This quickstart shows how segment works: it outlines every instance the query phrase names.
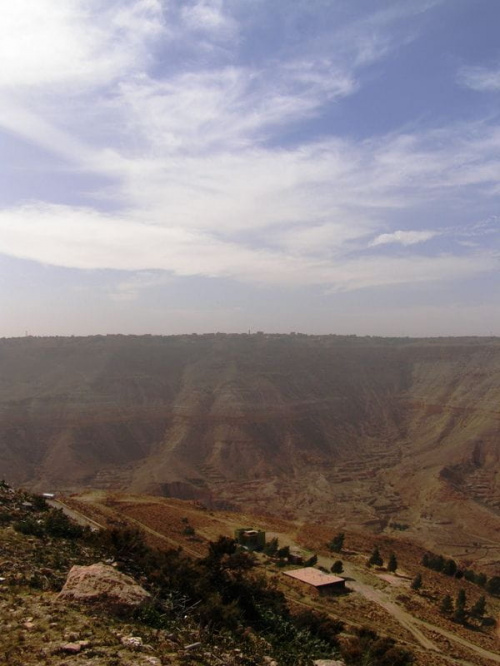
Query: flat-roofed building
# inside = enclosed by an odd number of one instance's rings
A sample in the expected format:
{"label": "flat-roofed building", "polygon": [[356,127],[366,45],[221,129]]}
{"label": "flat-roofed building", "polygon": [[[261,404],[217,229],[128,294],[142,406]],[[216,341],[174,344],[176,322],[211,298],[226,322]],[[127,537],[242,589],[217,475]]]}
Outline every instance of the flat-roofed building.
{"label": "flat-roofed building", "polygon": [[238,544],[250,550],[262,550],[265,545],[265,538],[266,536],[264,531],[251,528],[240,528],[235,530],[235,539]]}
{"label": "flat-roofed building", "polygon": [[320,570],[313,567],[305,567],[305,568],[287,571],[283,572],[284,574],[298,582],[302,587],[305,586],[309,588],[309,591],[313,590],[320,595],[327,595],[345,591],[345,579],[334,575],[324,573]]}

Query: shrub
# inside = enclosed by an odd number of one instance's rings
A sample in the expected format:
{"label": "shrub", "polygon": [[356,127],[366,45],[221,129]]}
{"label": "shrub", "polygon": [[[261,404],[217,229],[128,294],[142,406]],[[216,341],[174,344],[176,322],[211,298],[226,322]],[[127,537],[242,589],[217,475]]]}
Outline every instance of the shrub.
{"label": "shrub", "polygon": [[44,527],[48,536],[72,539],[81,537],[84,532],[84,528],[69,519],[64,513],[62,509],[50,509],[44,520]]}
{"label": "shrub", "polygon": [[15,531],[19,532],[26,535],[30,535],[40,537],[44,536],[44,529],[41,523],[40,523],[32,517],[28,517],[18,521],[14,522],[13,526]]}
{"label": "shrub", "polygon": [[343,573],[343,565],[342,561],[338,560],[333,563],[333,564],[331,568],[331,572],[335,574],[338,574]]}
{"label": "shrub", "polygon": [[280,548],[277,550],[277,556],[281,559],[285,559],[289,557],[290,553],[290,548],[289,546],[285,546]]}

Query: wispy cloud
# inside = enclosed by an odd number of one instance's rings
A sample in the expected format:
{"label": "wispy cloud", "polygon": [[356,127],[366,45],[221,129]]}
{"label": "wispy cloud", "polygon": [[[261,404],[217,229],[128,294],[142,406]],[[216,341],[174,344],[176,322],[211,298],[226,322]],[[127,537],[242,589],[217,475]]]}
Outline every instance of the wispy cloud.
{"label": "wispy cloud", "polygon": [[223,39],[231,38],[236,36],[238,32],[238,25],[236,21],[224,11],[222,0],[198,0],[200,1],[186,3],[182,8],[180,13],[182,22],[186,28],[199,33],[207,33],[212,39],[216,38]]}
{"label": "wispy cloud", "polygon": [[[336,291],[470,275],[499,267],[491,248],[472,247],[456,255],[441,253],[428,242],[426,255],[413,253],[412,247],[434,239],[440,232],[408,227],[392,217],[398,210],[416,216],[435,201],[466,202],[470,190],[493,198],[500,178],[500,129],[480,123],[459,124],[436,130],[396,132],[363,140],[327,135],[284,141],[293,130],[325,113],[361,88],[363,69],[405,41],[405,37],[386,28],[415,15],[398,4],[345,26],[342,37],[306,51],[295,48],[282,59],[272,58],[264,66],[248,61],[221,62],[220,53],[199,55],[158,71],[158,61],[175,60],[182,38],[198,34],[216,49],[229,36],[229,48],[237,48],[242,27],[230,9],[239,4],[214,1],[162,4],[156,0],[129,0],[109,5],[98,1],[21,0],[0,10],[0,55],[0,103],[0,126],[65,159],[66,168],[107,176],[107,185],[93,195],[105,198],[102,209],[37,201],[0,211],[0,252],[53,265],[90,270],[166,271],[177,276],[225,277],[262,284],[285,285],[317,284]],[[159,284],[157,275],[124,281],[113,297],[134,298],[142,289]],[[26,34],[30,49],[15,41],[10,34]],[[405,248],[405,256],[391,256],[392,245]],[[422,3],[425,12],[436,3]],[[102,211],[110,202],[114,212]]]}
{"label": "wispy cloud", "polygon": [[[62,206],[31,206],[0,212],[0,252],[13,256],[58,266],[85,269],[109,269],[138,271],[165,270],[177,276],[229,277],[258,284],[279,285],[328,285],[337,292],[365,287],[463,277],[498,268],[499,260],[492,252],[482,253],[480,262],[478,252],[462,256],[449,255],[396,257],[386,256],[357,257],[341,256],[334,260],[277,250],[266,250],[217,239],[213,235],[179,228],[168,228],[143,224],[121,217],[99,214],[91,210]],[[129,285],[124,292],[138,292],[139,283],[131,290]]]}
{"label": "wispy cloud", "polygon": [[125,279],[120,280],[107,290],[112,300],[120,302],[136,301],[141,292],[149,289],[163,286],[173,280],[172,276],[162,271],[140,271]]}
{"label": "wispy cloud", "polygon": [[408,230],[406,231],[398,230],[391,233],[382,234],[376,237],[370,244],[370,246],[376,246],[396,243],[404,246],[408,246],[424,242],[437,236],[439,232],[433,231],[416,231]]}
{"label": "wispy cloud", "polygon": [[500,91],[500,65],[494,68],[490,68],[475,66],[465,66],[458,71],[458,82],[464,86],[480,92],[496,92]]}

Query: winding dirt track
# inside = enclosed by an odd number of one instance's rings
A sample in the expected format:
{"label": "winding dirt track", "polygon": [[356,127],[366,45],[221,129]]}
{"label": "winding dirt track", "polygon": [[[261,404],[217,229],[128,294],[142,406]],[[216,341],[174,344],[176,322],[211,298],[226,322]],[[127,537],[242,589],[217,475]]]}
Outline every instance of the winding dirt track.
{"label": "winding dirt track", "polygon": [[[393,616],[403,627],[413,635],[418,643],[423,649],[434,651],[443,657],[448,658],[436,644],[429,639],[420,629],[418,625],[441,635],[474,653],[484,659],[488,659],[500,664],[500,655],[485,649],[436,625],[426,622],[415,617],[393,602],[381,591],[360,581],[360,570],[349,563],[344,563],[345,568],[344,575],[349,578],[358,579],[349,581],[348,586],[354,591],[360,594],[368,600],[378,605]],[[334,560],[319,554],[317,563],[329,570]],[[280,535],[280,541],[294,547],[298,547],[287,534]],[[454,659],[452,663],[475,666],[474,662],[469,662],[462,660]]]}
{"label": "winding dirt track", "polygon": [[[424,649],[442,653],[439,647],[434,643],[419,629],[419,625],[429,630],[442,635],[448,639],[464,647],[485,659],[500,663],[500,656],[440,627],[425,621],[418,619],[390,600],[383,592],[357,580],[349,581],[349,587],[374,603],[378,604],[394,617],[404,628],[411,632]],[[347,576],[359,574],[354,567],[346,564],[346,572]],[[334,562],[324,557],[319,557],[328,565]],[[467,663],[456,660],[455,663]],[[325,566],[322,560],[321,564]]]}
{"label": "winding dirt track", "polygon": [[500,655],[493,653],[462,638],[440,627],[414,617],[412,617],[412,621],[425,627],[430,630],[445,636],[446,638],[459,644],[474,652],[484,658],[489,659],[497,663],[500,663]]}

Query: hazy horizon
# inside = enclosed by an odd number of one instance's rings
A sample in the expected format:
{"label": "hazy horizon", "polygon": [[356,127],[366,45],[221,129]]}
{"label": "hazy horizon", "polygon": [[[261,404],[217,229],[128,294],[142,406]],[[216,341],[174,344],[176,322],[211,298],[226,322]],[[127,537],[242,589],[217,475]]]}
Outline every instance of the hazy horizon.
{"label": "hazy horizon", "polygon": [[309,0],[254,0],[64,0],[20,0],[0,8],[0,156],[0,337],[108,334],[163,334],[259,331],[423,337],[500,336],[500,110],[499,3],[495,0]]}
{"label": "hazy horizon", "polygon": [[327,333],[305,333],[301,331],[263,331],[259,330],[253,331],[215,331],[195,332],[163,333],[98,333],[82,335],[78,334],[64,335],[55,334],[39,335],[34,335],[26,331],[23,336],[0,336],[0,340],[6,341],[15,340],[44,339],[54,339],[58,338],[67,339],[118,337],[147,338],[154,337],[188,337],[195,336],[199,337],[232,336],[272,336],[279,337],[283,336],[296,337],[325,337],[356,338],[363,339],[368,338],[394,340],[480,340],[500,340],[500,336],[493,335],[485,336],[466,335],[462,336],[404,336],[374,335],[368,334],[362,335],[345,333],[341,334],[333,332]]}

